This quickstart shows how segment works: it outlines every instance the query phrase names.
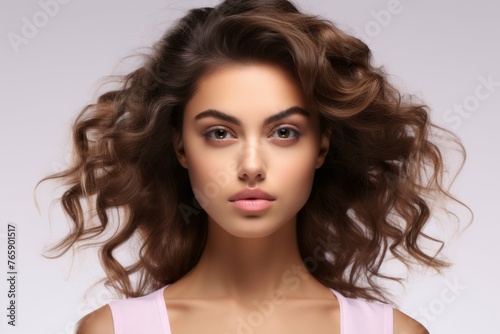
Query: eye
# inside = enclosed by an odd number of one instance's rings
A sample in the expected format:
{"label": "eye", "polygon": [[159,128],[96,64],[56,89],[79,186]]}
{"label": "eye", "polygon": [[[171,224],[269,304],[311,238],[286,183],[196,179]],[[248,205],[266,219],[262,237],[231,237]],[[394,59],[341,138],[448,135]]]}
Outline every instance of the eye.
{"label": "eye", "polygon": [[[292,128],[282,127],[275,131],[274,133],[278,133],[278,138],[286,139],[287,140],[291,140],[295,139],[301,135],[301,132]],[[292,138],[291,136],[290,138],[290,134],[293,134]]]}
{"label": "eye", "polygon": [[[231,133],[226,130],[222,128],[218,128],[214,129],[204,132],[203,135],[204,136],[211,140],[216,141],[227,139],[226,136]],[[214,134],[214,136],[211,135]]]}

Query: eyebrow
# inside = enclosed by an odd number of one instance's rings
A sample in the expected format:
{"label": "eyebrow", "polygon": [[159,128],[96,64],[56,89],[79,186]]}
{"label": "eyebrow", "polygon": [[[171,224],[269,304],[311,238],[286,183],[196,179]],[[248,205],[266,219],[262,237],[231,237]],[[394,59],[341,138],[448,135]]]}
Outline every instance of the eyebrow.
{"label": "eyebrow", "polygon": [[[306,110],[302,108],[297,106],[293,106],[269,117],[264,120],[264,126],[287,117],[294,114],[300,114],[310,118],[310,113],[306,111]],[[241,125],[241,121],[233,116],[227,114],[217,110],[213,109],[209,109],[202,112],[195,116],[195,120],[199,120],[208,117],[212,117],[220,119],[234,124],[239,126]]]}

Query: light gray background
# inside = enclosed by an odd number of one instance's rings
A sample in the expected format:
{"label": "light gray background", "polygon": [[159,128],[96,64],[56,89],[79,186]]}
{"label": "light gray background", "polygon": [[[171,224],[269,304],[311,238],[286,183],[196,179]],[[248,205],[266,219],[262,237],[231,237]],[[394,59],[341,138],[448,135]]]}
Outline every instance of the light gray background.
{"label": "light gray background", "polygon": [[[0,266],[3,273],[7,272],[5,243],[7,222],[18,224],[18,326],[14,329],[6,325],[5,311],[0,312],[2,333],[72,333],[72,327],[80,317],[107,302],[111,295],[101,287],[91,290],[86,299],[83,292],[103,274],[93,251],[82,252],[72,263],[70,255],[57,260],[44,259],[40,254],[44,244],[65,232],[66,220],[59,207],[52,209],[53,230],[48,225],[50,200],[59,193],[49,183],[39,188],[40,213],[35,209],[32,193],[35,184],[40,178],[66,166],[70,125],[79,110],[94,98],[100,78],[113,73],[122,73],[133,66],[133,60],[119,63],[121,59],[154,42],[168,26],[188,8],[214,5],[217,1],[97,1],[67,0],[51,13],[43,14],[43,6],[36,0],[13,1],[1,0],[0,17],[1,78],[0,163]],[[398,294],[401,309],[423,322],[432,333],[500,333],[498,318],[500,294],[498,286],[500,244],[499,240],[498,191],[500,184],[496,173],[499,169],[500,75],[500,38],[499,1],[474,1],[386,0],[366,1],[300,1],[296,2],[302,9],[334,20],[341,27],[362,38],[372,49],[376,63],[382,65],[402,90],[413,93],[431,106],[433,121],[459,134],[468,151],[468,162],[451,190],[474,210],[475,222],[458,238],[452,238],[445,252],[456,265],[442,275],[415,275],[405,291]],[[23,19],[41,26],[16,49],[9,40],[9,34],[22,35]],[[0,293],[0,310],[6,309],[6,281],[1,278]],[[443,228],[443,236],[448,236],[454,225],[449,223],[450,228]],[[463,228],[469,217],[463,209]],[[462,115],[452,108],[463,107]],[[487,87],[484,80],[497,83]]]}

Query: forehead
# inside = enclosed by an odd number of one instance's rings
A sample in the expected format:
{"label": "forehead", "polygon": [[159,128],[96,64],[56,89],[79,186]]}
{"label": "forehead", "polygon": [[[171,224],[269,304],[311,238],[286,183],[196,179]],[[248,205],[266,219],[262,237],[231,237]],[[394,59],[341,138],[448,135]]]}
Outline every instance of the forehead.
{"label": "forehead", "polygon": [[254,63],[236,64],[232,63],[220,66],[208,73],[199,80],[194,94],[186,105],[185,112],[189,118],[194,118],[196,114],[207,109],[223,110],[240,114],[249,114],[256,116],[274,112],[296,106],[306,109],[303,94],[299,86],[292,76],[279,66],[267,63]]}

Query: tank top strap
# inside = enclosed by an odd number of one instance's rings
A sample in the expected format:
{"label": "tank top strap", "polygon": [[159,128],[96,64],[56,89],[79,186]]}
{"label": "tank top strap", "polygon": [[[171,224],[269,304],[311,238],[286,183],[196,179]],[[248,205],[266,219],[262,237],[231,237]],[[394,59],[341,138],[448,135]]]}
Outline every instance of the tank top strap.
{"label": "tank top strap", "polygon": [[333,294],[337,297],[340,306],[341,328],[341,334],[393,334],[393,309],[390,305],[345,297],[334,289],[330,288]]}
{"label": "tank top strap", "polygon": [[163,297],[163,291],[168,285],[145,296],[134,298],[113,300],[108,303],[111,309],[115,334],[133,334],[146,333],[171,334],[170,327],[165,304]]}

